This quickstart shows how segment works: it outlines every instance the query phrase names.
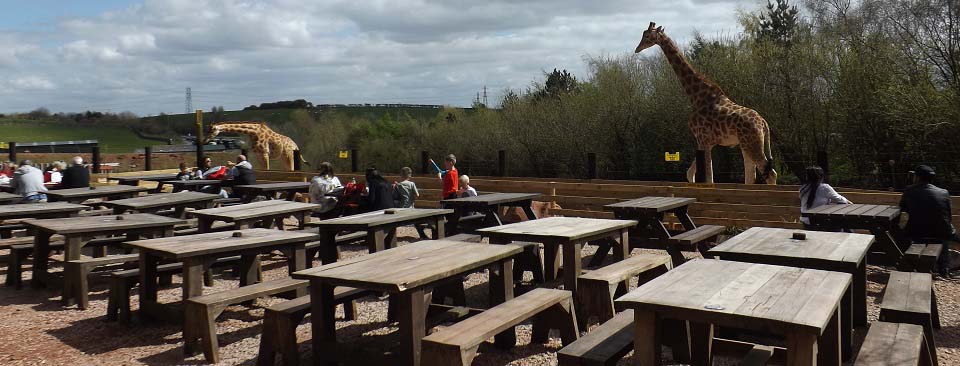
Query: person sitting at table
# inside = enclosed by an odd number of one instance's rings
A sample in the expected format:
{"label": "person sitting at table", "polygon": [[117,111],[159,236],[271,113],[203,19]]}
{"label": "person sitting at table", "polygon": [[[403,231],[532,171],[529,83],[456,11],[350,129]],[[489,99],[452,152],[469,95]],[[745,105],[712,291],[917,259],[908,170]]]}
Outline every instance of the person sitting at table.
{"label": "person sitting at table", "polygon": [[11,187],[14,193],[23,197],[20,203],[27,203],[46,202],[47,198],[46,194],[47,190],[43,181],[43,173],[40,169],[33,167],[33,162],[30,160],[25,160],[20,163],[19,167],[14,173],[14,177],[11,183]]}
{"label": "person sitting at table", "polygon": [[[394,202],[396,208],[414,208],[416,199],[420,196],[416,184],[411,180],[412,174],[412,169],[409,167],[403,167],[400,172],[401,180],[400,182],[394,182],[393,186]],[[429,239],[424,230],[425,224],[416,224],[414,225],[421,239]]]}
{"label": "person sitting at table", "polygon": [[177,174],[175,179],[183,181],[190,180],[194,174],[185,162],[180,162],[178,166],[179,170]]}
{"label": "person sitting at table", "polygon": [[90,171],[84,165],[83,157],[76,156],[72,159],[73,165],[63,170],[62,174],[63,176],[60,187],[64,189],[77,188],[86,188],[90,186]]}
{"label": "person sitting at table", "polygon": [[365,202],[366,211],[373,211],[394,208],[392,185],[386,181],[375,167],[371,167],[366,170],[366,182],[367,194]]}
{"label": "person sitting at table", "polygon": [[474,197],[478,195],[477,191],[470,185],[470,179],[468,175],[459,175],[459,181],[458,196],[462,198],[469,197]]}
{"label": "person sitting at table", "polygon": [[66,168],[65,163],[61,161],[53,161],[44,171],[44,183],[49,186],[56,187],[61,183],[63,177],[61,172]]}
{"label": "person sitting at table", "polygon": [[256,176],[251,163],[247,159],[246,155],[238,155],[236,165],[230,169],[230,176],[234,180],[236,185],[251,185],[256,184]]}
{"label": "person sitting at table", "polygon": [[[202,161],[201,168],[198,170],[197,179],[206,180],[224,180],[227,176],[227,168],[224,166],[212,166],[212,160],[209,156],[205,156]],[[215,185],[207,185],[200,188],[200,192],[220,195],[223,198],[229,198],[229,196],[225,190]]]}
{"label": "person sitting at table", "polygon": [[[823,169],[818,166],[810,166],[805,169],[806,183],[800,187],[801,214],[818,207],[829,204],[850,204],[853,203],[835,191],[834,188],[828,184],[824,183],[824,174]],[[806,217],[800,217],[805,228],[810,229],[810,220]]]}
{"label": "person sitting at table", "polygon": [[925,243],[944,243],[943,248],[937,264],[937,271],[944,278],[950,278],[949,241],[960,241],[952,222],[952,214],[951,199],[948,191],[933,185],[936,174],[934,169],[925,165],[920,165],[913,171],[917,183],[905,189],[899,205],[903,213],[907,213],[908,218],[904,232],[912,242]]}
{"label": "person sitting at table", "polygon": [[313,216],[322,217],[331,212],[336,208],[339,201],[338,198],[330,194],[339,189],[344,187],[334,173],[334,168],[332,164],[328,162],[321,162],[318,168],[319,174],[311,179],[308,194],[310,198],[310,202],[322,206],[314,211]]}

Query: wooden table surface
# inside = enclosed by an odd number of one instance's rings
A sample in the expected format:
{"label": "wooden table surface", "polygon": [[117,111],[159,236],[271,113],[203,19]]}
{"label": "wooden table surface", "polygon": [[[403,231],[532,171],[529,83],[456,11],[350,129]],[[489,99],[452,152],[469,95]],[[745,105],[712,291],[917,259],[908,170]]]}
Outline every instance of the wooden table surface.
{"label": "wooden table surface", "polygon": [[542,195],[538,193],[490,193],[476,196],[452,199],[446,199],[441,201],[449,206],[486,206],[521,201],[532,200],[541,197]]}
{"label": "wooden table surface", "polygon": [[287,194],[286,200],[292,201],[296,198],[296,193],[304,193],[308,192],[311,183],[307,182],[275,182],[273,183],[265,183],[249,185],[237,185],[233,187],[234,193],[242,193],[244,196],[244,202],[252,202],[258,195],[268,195],[268,199],[274,199],[277,194],[282,192]]}
{"label": "wooden table surface", "polygon": [[[260,228],[248,229],[153,239],[124,242],[124,245],[136,248],[142,252],[146,252],[160,257],[180,260],[188,257],[209,255],[219,253],[234,253],[259,247],[280,245],[288,243],[309,241],[316,240],[317,235],[312,233],[276,230]],[[235,233],[241,233],[238,238]]]}
{"label": "wooden table surface", "polygon": [[149,190],[149,188],[136,186],[116,185],[114,186],[100,186],[85,188],[79,188],[56,190],[51,190],[46,193],[51,201],[71,201],[75,202],[93,198],[100,198],[127,195],[132,196]]}
{"label": "wooden table surface", "polygon": [[144,175],[130,176],[108,177],[109,180],[116,180],[120,182],[127,182],[140,181],[140,180],[157,182],[171,180],[176,179],[178,173],[166,173],[164,174],[148,174]]}
{"label": "wooden table surface", "polygon": [[391,209],[392,214],[384,213],[388,210],[382,210],[308,223],[307,226],[318,227],[321,245],[316,248],[322,263],[326,264],[336,262],[338,258],[336,235],[345,231],[362,231],[367,232],[365,242],[370,253],[382,251],[396,246],[396,231],[398,227],[417,224],[428,224],[433,228],[432,239],[441,239],[446,236],[445,221],[447,216],[455,211],[448,209],[427,209],[406,208],[402,209]]}
{"label": "wooden table surface", "polygon": [[824,205],[807,211],[801,216],[819,219],[823,219],[840,224],[855,224],[859,222],[870,222],[887,223],[899,218],[901,211],[899,207],[887,205],[857,204],[850,204],[846,205]]}
{"label": "wooden table surface", "polygon": [[384,213],[388,210],[382,210],[325,220],[308,224],[308,226],[325,227],[336,227],[341,230],[366,230],[374,227],[418,219],[452,214],[454,210],[448,209],[430,209],[408,208],[401,208],[397,209],[391,209],[392,214]]}
{"label": "wooden table surface", "polygon": [[154,227],[165,227],[186,224],[186,220],[148,214],[128,214],[124,215],[114,215],[48,219],[23,220],[25,224],[44,231],[56,234],[95,233],[100,232],[138,229]]}
{"label": "wooden table surface", "polygon": [[840,229],[861,230],[868,230],[875,235],[878,244],[873,250],[877,255],[871,255],[871,259],[875,264],[896,265],[903,256],[903,252],[909,247],[909,241],[902,237],[899,224],[901,213],[900,207],[887,205],[848,204],[846,205],[822,205],[801,215],[808,218],[812,227],[816,230],[835,231]]}
{"label": "wooden table surface", "polygon": [[0,204],[6,204],[18,201],[23,198],[22,197],[22,196],[10,193],[2,192],[0,192]]}
{"label": "wooden table surface", "polygon": [[180,192],[176,193],[166,193],[152,194],[145,196],[126,199],[114,200],[104,202],[103,205],[109,207],[135,211],[161,208],[170,208],[178,205],[194,203],[211,202],[220,197],[219,195],[194,192]]}
{"label": "wooden table surface", "polygon": [[451,215],[449,225],[453,233],[459,232],[459,221],[461,217],[474,213],[485,214],[483,226],[498,226],[503,225],[499,212],[501,207],[518,207],[522,209],[528,220],[535,220],[537,217],[531,206],[533,200],[541,197],[541,194],[535,193],[490,193],[476,196],[453,199],[442,200],[441,205],[455,210],[454,215]]}
{"label": "wooden table surface", "polygon": [[645,197],[616,203],[604,206],[607,209],[613,211],[623,210],[628,211],[635,211],[647,214],[652,214],[669,211],[680,207],[684,207],[696,202],[696,198],[670,197]]}
{"label": "wooden table surface", "polygon": [[199,217],[207,217],[227,221],[245,220],[262,216],[292,213],[312,210],[320,207],[320,205],[308,203],[284,201],[278,200],[263,201],[245,204],[215,208],[193,211],[188,214]]}
{"label": "wooden table surface", "polygon": [[688,262],[652,280],[615,301],[623,307],[635,309],[636,325],[635,353],[643,365],[658,365],[660,350],[653,335],[659,316],[691,321],[691,343],[697,350],[691,349],[691,356],[709,359],[709,346],[713,326],[717,326],[777,333],[787,337],[788,351],[787,365],[815,365],[819,338],[821,357],[828,360],[822,364],[839,365],[839,305],[851,282],[852,275],[844,273],[791,267],[707,259]]}
{"label": "wooden table surface", "polygon": [[50,202],[48,203],[38,203],[26,204],[4,205],[0,206],[0,221],[12,219],[49,217],[53,216],[58,217],[66,217],[74,215],[89,208],[88,206],[63,202]]}

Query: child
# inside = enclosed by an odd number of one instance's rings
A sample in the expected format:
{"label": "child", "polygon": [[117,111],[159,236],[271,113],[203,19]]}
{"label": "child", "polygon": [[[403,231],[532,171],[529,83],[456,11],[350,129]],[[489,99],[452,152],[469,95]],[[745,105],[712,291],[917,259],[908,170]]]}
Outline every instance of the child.
{"label": "child", "polygon": [[399,208],[413,208],[416,200],[419,196],[419,193],[417,189],[416,184],[412,181],[410,179],[412,175],[412,169],[409,167],[403,167],[400,172],[402,181],[394,183],[394,192],[395,206]]}
{"label": "child", "polygon": [[456,162],[456,158],[453,154],[449,154],[444,160],[444,165],[446,170],[441,171],[435,162],[431,159],[430,161],[438,173],[438,177],[442,179],[442,199],[453,199],[458,198],[458,185],[459,181],[458,176],[458,172],[455,166]]}
{"label": "child", "polygon": [[191,170],[190,170],[185,162],[181,162],[180,164],[179,162],[179,171],[176,176],[176,180],[190,180],[193,174]]}
{"label": "child", "polygon": [[470,180],[468,175],[461,175],[459,178],[459,187],[458,191],[460,197],[473,197],[478,195],[477,191],[471,186],[469,184]]}

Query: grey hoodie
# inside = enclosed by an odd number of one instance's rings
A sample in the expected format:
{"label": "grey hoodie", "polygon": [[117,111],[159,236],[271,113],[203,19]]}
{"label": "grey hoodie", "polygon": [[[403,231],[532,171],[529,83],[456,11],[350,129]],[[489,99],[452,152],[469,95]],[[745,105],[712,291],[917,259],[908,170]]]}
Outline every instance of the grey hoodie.
{"label": "grey hoodie", "polygon": [[14,189],[14,193],[26,197],[41,193],[47,192],[47,189],[44,184],[43,172],[39,169],[28,165],[20,166],[14,173],[14,177],[11,183],[11,187]]}

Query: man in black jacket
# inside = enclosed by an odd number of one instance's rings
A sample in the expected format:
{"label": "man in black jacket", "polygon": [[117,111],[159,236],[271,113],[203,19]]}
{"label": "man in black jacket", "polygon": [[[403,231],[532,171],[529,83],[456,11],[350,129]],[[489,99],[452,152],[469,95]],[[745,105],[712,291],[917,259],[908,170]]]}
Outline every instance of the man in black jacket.
{"label": "man in black jacket", "polygon": [[60,184],[60,188],[68,189],[71,188],[84,188],[89,187],[90,181],[90,172],[83,164],[83,159],[79,156],[73,157],[73,165],[66,169],[62,173],[62,180]]}
{"label": "man in black jacket", "polygon": [[931,167],[924,165],[919,165],[914,172],[918,183],[904,190],[900,203],[901,210],[909,215],[905,230],[908,237],[914,242],[942,242],[944,246],[937,265],[937,269],[941,276],[949,277],[949,242],[958,240],[952,221],[951,199],[948,191],[932,184],[936,174]]}

